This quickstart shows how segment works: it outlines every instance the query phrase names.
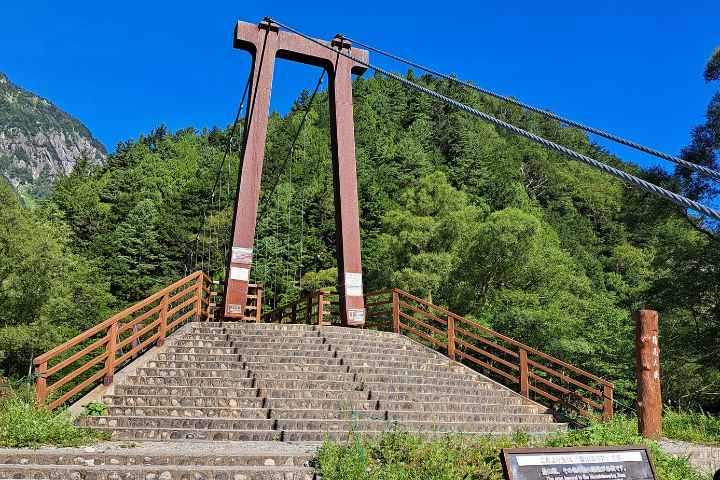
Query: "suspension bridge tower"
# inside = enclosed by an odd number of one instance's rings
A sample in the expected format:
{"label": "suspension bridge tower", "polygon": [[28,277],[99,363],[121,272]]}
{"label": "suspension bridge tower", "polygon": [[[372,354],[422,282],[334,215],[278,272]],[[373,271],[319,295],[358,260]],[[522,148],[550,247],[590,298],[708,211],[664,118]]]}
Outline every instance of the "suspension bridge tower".
{"label": "suspension bridge tower", "polygon": [[[252,67],[241,164],[241,173],[232,228],[232,237],[229,263],[230,267],[225,286],[224,317],[238,317],[244,316],[252,260],[255,231],[275,59],[289,60],[322,68],[328,73],[329,85],[332,160],[340,311],[342,325],[355,326],[364,324],[365,316],[363,296],[361,254],[352,96],[352,74],[361,75],[366,71],[366,67],[296,34],[280,31],[277,25],[267,19],[257,25],[239,21],[235,28],[234,47],[249,52],[252,56]],[[351,52],[351,44],[338,34],[331,42],[322,42],[344,52]],[[352,49],[352,57],[368,62],[367,50]]]}

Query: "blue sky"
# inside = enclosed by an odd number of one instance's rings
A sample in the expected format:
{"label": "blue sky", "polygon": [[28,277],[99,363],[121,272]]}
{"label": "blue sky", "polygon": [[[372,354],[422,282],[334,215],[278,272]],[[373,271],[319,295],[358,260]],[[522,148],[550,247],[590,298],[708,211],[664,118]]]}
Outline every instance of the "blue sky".
{"label": "blue sky", "polygon": [[[674,155],[688,142],[691,125],[700,123],[714,86],[702,82],[703,65],[720,41],[720,4],[717,0],[570,2],[458,2],[398,2],[384,1],[316,3],[300,2],[132,1],[116,2],[78,1],[70,3],[40,0],[32,2],[5,2],[0,13],[0,69],[16,84],[50,100],[83,122],[113,152],[118,141],[136,138],[164,121],[173,131],[187,126],[224,126],[233,121],[250,66],[250,55],[232,48],[233,27],[237,20],[257,23],[267,14],[314,37],[329,39],[339,32],[366,43],[506,95]],[[320,72],[312,67],[277,61],[271,106],[284,114],[303,88],[313,88]],[[603,145],[624,158],[644,165],[661,162],[603,140]],[[406,67],[371,53],[371,63],[405,73]]]}

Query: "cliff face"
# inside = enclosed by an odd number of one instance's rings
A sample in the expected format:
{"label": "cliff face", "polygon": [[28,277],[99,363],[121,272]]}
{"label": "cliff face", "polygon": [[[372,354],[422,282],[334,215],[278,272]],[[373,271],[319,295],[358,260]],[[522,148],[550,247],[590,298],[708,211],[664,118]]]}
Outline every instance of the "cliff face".
{"label": "cliff face", "polygon": [[20,190],[25,186],[47,186],[60,175],[70,172],[77,157],[84,152],[92,163],[103,163],[107,156],[107,151],[104,145],[94,138],[88,129],[77,119],[60,109],[51,102],[21,88],[9,80],[6,75],[0,72],[0,180],[4,180]]}

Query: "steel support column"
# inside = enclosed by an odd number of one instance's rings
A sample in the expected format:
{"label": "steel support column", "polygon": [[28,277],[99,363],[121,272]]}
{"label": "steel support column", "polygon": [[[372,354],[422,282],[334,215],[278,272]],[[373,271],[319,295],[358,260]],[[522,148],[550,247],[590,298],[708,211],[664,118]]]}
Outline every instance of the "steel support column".
{"label": "steel support column", "polygon": [[[355,156],[351,74],[361,75],[366,71],[365,67],[293,33],[281,32],[271,23],[264,21],[257,25],[238,21],[235,30],[234,47],[250,52],[254,60],[246,120],[246,138],[242,153],[242,176],[238,191],[233,222],[230,265],[231,269],[226,280],[224,314],[228,317],[243,317],[246,303],[264,154],[274,62],[276,58],[294,61],[324,68],[329,78],[336,230],[341,320],[344,325],[362,325],[364,321],[364,304],[362,294],[359,218]],[[368,61],[368,51],[353,48],[352,55],[363,61]],[[350,45],[337,37],[331,43],[336,48],[350,51]]]}

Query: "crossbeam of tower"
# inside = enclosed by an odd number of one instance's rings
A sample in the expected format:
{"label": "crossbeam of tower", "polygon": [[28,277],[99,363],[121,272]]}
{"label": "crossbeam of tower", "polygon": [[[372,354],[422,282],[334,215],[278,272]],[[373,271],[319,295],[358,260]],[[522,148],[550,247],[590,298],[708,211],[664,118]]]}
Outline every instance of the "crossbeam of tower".
{"label": "crossbeam of tower", "polygon": [[[230,270],[225,281],[224,317],[243,318],[246,303],[253,249],[270,103],[270,99],[275,59],[283,59],[319,67],[326,70],[329,80],[331,139],[340,311],[342,325],[363,325],[365,315],[362,284],[362,271],[352,97],[352,74],[362,75],[368,68],[356,61],[368,62],[367,50],[352,49],[353,60],[336,52],[350,53],[350,44],[338,35],[330,42],[305,38],[300,35],[279,30],[278,26],[266,20],[257,25],[239,21],[235,28],[234,47],[252,54],[252,71],[239,183],[232,228],[231,249],[229,255]],[[323,48],[319,43],[334,49]]]}

